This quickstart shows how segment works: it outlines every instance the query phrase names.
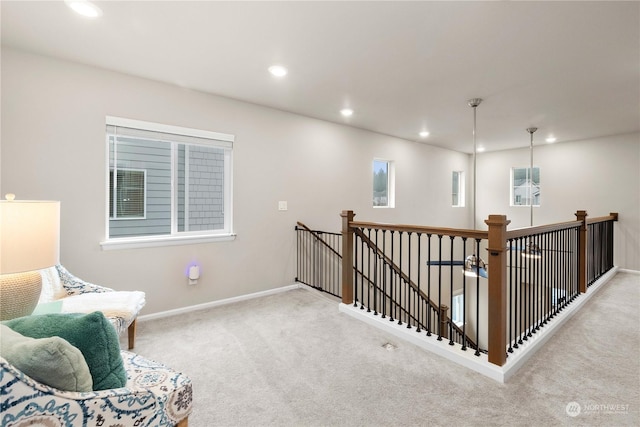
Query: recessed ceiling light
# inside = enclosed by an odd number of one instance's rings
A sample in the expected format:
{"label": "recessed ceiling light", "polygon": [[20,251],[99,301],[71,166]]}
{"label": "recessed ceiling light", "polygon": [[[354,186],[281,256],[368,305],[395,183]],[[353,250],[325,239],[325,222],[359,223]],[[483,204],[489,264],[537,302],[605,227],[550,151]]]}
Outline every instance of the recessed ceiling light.
{"label": "recessed ceiling light", "polygon": [[102,10],[97,6],[85,0],[65,0],[66,5],[76,12],[82,16],[89,18],[96,18],[102,15]]}
{"label": "recessed ceiling light", "polygon": [[425,138],[429,136],[429,132],[427,131],[421,131],[419,134],[420,137]]}
{"label": "recessed ceiling light", "polygon": [[280,65],[274,65],[268,68],[268,69],[270,73],[274,76],[279,77],[283,77],[288,74],[288,70],[284,67]]}
{"label": "recessed ceiling light", "polygon": [[345,109],[340,110],[341,115],[345,116],[346,117],[352,116],[354,112],[352,109],[348,108],[343,108]]}
{"label": "recessed ceiling light", "polygon": [[478,146],[477,148],[477,152],[483,152],[485,151],[485,147],[481,146]]}
{"label": "recessed ceiling light", "polygon": [[557,139],[555,137],[551,136],[549,137],[547,137],[546,140],[547,143],[552,143],[556,142]]}

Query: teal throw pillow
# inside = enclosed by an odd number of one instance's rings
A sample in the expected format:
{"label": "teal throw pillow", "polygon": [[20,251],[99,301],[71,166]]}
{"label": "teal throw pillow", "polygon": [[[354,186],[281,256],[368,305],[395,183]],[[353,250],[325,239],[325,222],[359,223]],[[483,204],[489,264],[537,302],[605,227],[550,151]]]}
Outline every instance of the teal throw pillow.
{"label": "teal throw pillow", "polygon": [[120,352],[119,339],[115,329],[106,318],[102,312],[97,311],[89,314],[69,314],[57,313],[27,316],[2,322],[14,330],[23,335],[34,338],[42,338],[58,336],[66,340],[82,352],[91,373],[93,384],[93,390],[100,390],[124,387],[127,379],[123,361]]}
{"label": "teal throw pillow", "polygon": [[5,325],[0,324],[0,354],[11,364],[26,375],[43,384],[65,391],[87,392],[92,391],[92,378],[87,364],[80,350],[62,338],[56,336],[48,338],[37,339],[21,335]]}

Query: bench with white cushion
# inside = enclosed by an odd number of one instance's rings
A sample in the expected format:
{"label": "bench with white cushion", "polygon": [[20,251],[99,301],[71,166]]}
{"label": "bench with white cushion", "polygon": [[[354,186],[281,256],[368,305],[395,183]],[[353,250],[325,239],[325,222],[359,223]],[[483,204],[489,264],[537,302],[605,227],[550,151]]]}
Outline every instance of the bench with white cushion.
{"label": "bench with white cushion", "polygon": [[119,336],[127,329],[128,333],[128,349],[133,349],[135,343],[136,323],[138,314],[145,304],[145,293],[140,291],[116,291],[112,289],[87,282],[73,275],[60,264],[50,268],[40,270],[42,281],[42,289],[36,312],[40,309],[46,310],[46,305],[55,305],[55,311],[63,313],[90,313],[96,311],[101,311],[115,327]]}

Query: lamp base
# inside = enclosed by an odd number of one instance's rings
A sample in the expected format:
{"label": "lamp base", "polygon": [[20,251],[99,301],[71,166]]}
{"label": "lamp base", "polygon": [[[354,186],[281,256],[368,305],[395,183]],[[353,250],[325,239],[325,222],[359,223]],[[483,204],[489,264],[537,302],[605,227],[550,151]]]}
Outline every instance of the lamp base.
{"label": "lamp base", "polygon": [[0,320],[7,320],[32,314],[38,302],[40,296],[42,285],[41,276],[38,271],[32,271],[23,273],[7,274],[0,275]]}

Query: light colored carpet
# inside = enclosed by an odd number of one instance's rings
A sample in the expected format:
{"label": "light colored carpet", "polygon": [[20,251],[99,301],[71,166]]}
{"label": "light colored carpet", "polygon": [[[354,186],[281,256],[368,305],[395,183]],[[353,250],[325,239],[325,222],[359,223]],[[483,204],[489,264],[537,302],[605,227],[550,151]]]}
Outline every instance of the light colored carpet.
{"label": "light colored carpet", "polygon": [[[506,384],[501,384],[393,337],[377,329],[338,312],[337,302],[324,295],[302,289],[163,319],[139,322],[135,352],[166,364],[190,376],[194,384],[194,410],[189,423],[191,427],[236,426],[353,426],[488,425],[519,426],[582,425],[605,426],[640,425],[640,275],[619,272]],[[390,351],[382,346],[392,343],[396,348]]]}

